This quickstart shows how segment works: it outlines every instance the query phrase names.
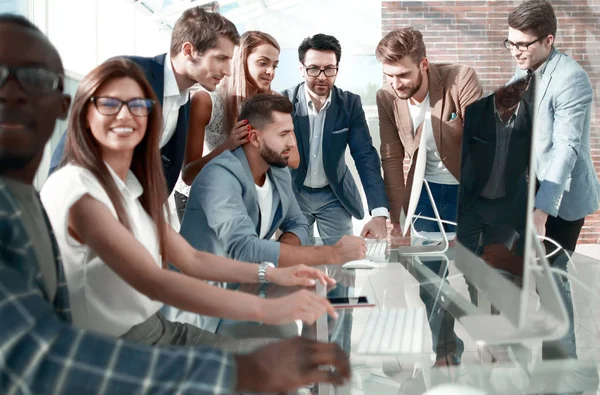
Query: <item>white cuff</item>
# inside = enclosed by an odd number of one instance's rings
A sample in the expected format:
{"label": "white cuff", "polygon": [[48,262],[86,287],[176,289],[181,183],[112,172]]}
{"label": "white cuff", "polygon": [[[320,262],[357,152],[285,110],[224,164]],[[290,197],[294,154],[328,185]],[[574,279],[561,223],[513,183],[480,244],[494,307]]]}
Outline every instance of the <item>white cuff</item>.
{"label": "white cuff", "polygon": [[378,217],[382,216],[388,218],[389,220],[389,211],[387,208],[383,207],[379,207],[374,209],[371,211],[371,216],[374,217]]}

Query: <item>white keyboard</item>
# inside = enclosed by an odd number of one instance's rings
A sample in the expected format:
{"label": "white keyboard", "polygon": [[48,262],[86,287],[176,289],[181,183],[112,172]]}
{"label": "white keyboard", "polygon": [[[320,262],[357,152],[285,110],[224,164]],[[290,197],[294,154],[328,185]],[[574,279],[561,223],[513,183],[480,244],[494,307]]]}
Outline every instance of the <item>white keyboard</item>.
{"label": "white keyboard", "polygon": [[386,263],[388,260],[387,255],[386,257],[387,241],[385,240],[367,240],[366,242],[367,250],[366,255],[366,259],[367,259],[376,263]]}
{"label": "white keyboard", "polygon": [[423,337],[426,313],[423,307],[418,308],[399,308],[373,309],[369,318],[368,323],[357,347],[352,350],[358,354],[369,355],[394,355],[423,353]]}

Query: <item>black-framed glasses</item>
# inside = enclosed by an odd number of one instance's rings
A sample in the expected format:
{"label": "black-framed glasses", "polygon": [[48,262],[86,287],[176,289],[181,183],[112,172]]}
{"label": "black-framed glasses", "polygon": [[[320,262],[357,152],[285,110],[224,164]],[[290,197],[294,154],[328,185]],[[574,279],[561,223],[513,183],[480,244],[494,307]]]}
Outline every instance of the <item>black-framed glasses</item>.
{"label": "black-framed glasses", "polygon": [[308,76],[313,77],[319,77],[322,73],[327,77],[332,77],[337,75],[338,71],[338,67],[328,67],[324,69],[322,69],[318,67],[308,67],[303,64],[304,67]]}
{"label": "black-framed glasses", "polygon": [[506,49],[510,50],[515,47],[518,51],[524,51],[528,50],[528,47],[541,40],[546,38],[548,36],[542,36],[528,43],[514,43],[507,39],[503,42],[504,45]]}
{"label": "black-framed glasses", "polygon": [[0,65],[0,87],[2,87],[8,80],[11,76],[19,83],[23,90],[29,93],[45,93],[62,92],[63,86],[63,75],[38,67],[33,67],[29,66],[25,67],[11,67],[3,65]]}
{"label": "black-framed glasses", "polygon": [[154,100],[141,98],[137,98],[125,101],[112,97],[92,97],[91,100],[100,114],[105,115],[115,115],[119,113],[123,105],[127,106],[132,115],[139,116],[147,116],[150,114],[155,102]]}

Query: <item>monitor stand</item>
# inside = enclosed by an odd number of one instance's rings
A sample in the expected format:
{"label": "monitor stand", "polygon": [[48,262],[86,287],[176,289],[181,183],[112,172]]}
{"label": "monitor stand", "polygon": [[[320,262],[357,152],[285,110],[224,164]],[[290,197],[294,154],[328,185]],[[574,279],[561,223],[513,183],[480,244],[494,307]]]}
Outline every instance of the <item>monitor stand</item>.
{"label": "monitor stand", "polygon": [[[525,292],[526,297],[521,299],[523,305],[519,306],[522,313],[522,318],[518,327],[513,324],[505,315],[489,315],[480,310],[483,315],[467,315],[459,318],[459,321],[468,332],[472,340],[488,344],[527,343],[543,340],[554,340],[565,336],[569,327],[569,319],[549,264],[543,246],[539,241],[534,230],[529,229],[534,254],[529,254],[523,270],[529,270],[529,276],[535,281],[528,281],[519,292]],[[540,302],[539,311],[529,311],[527,297],[536,289],[539,296]],[[509,282],[512,287],[518,288],[507,279],[498,274],[498,278],[492,280],[497,284],[503,280]],[[469,255],[456,252],[459,259]],[[478,295],[487,293],[485,289],[479,289]],[[481,261],[476,264],[486,264],[478,257],[471,255]],[[457,248],[467,249],[458,243]],[[507,287],[506,291],[511,292],[511,287]]]}
{"label": "monitor stand", "polygon": [[[437,222],[440,232],[440,239],[431,244],[425,245],[417,245],[403,246],[390,249],[393,251],[397,252],[399,256],[430,255],[438,255],[443,254],[449,249],[449,240],[443,225],[444,222],[440,216],[434,199],[427,181],[423,179],[423,183],[427,192],[434,212],[435,218],[431,218],[418,215],[414,215],[413,218],[433,221]],[[405,224],[409,223],[403,211],[401,213],[400,223]],[[412,218],[408,218],[409,222]]]}

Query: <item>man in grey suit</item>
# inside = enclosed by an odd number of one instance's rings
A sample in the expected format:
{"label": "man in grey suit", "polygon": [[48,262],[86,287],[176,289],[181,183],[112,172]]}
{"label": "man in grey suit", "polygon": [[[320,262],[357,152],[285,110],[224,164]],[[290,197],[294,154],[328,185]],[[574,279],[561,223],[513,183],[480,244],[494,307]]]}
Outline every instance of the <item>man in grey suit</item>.
{"label": "man in grey suit", "polygon": [[[188,201],[180,231],[182,236],[195,248],[215,254],[262,265],[283,267],[303,263],[307,265],[338,264],[363,258],[366,252],[365,240],[352,236],[343,237],[333,246],[309,246],[308,224],[298,205],[292,189],[290,173],[287,167],[290,152],[296,143],[293,133],[292,105],[288,99],[282,96],[269,94],[258,94],[243,103],[239,118],[246,119],[251,127],[249,142],[233,151],[226,151],[209,162],[202,170],[192,184]],[[219,320],[193,317],[177,313],[175,320],[196,324],[207,330],[218,330]],[[283,232],[278,240],[270,240],[278,228]],[[225,284],[230,288],[236,288],[238,284]]]}
{"label": "man in grey suit", "polygon": [[[291,180],[287,165],[291,149],[295,144],[291,114],[292,106],[288,99],[277,95],[260,94],[243,103],[239,119],[247,119],[252,128],[249,142],[238,149],[222,153],[206,165],[192,184],[188,203],[181,228],[181,234],[197,249],[249,262],[271,262],[281,267],[304,263],[308,265],[339,264],[363,257],[366,250],[364,241],[356,237],[343,237],[336,245],[328,247],[310,247],[309,242],[308,225],[292,192]],[[283,232],[278,241],[270,240],[278,228]]]}
{"label": "man in grey suit", "polygon": [[[532,0],[524,2],[511,12],[508,18],[509,30],[504,44],[516,61],[517,69],[514,79],[520,78],[527,73],[533,73],[536,80],[534,100],[535,127],[534,138],[535,172],[539,186],[535,198],[534,225],[539,235],[545,236],[555,241],[568,252],[574,250],[586,216],[597,210],[600,193],[600,184],[592,162],[590,147],[590,126],[593,94],[590,80],[587,74],[577,62],[554,47],[557,25],[557,19],[550,3],[544,0]],[[556,342],[545,342],[541,354],[544,359],[576,357],[575,339],[573,328],[573,309],[569,284],[565,276],[555,276],[571,319],[571,329],[566,337]],[[559,254],[552,264],[565,270],[567,261],[565,254]],[[554,250],[554,246],[547,244],[547,249]]]}
{"label": "man in grey suit", "polygon": [[364,188],[372,218],[365,226],[361,233],[362,237],[383,238],[387,236],[386,222],[389,217],[388,202],[382,177],[379,157],[373,145],[359,96],[334,86],[341,56],[341,46],[334,36],[318,34],[304,40],[299,48],[300,71],[306,81],[282,93],[294,103],[294,128],[301,158],[299,167],[292,171],[294,190],[301,208],[312,230],[315,222],[324,244],[332,245],[344,235],[352,234],[352,216],[361,220],[364,216],[362,200],[354,180],[345,162],[345,151],[349,146]]}

